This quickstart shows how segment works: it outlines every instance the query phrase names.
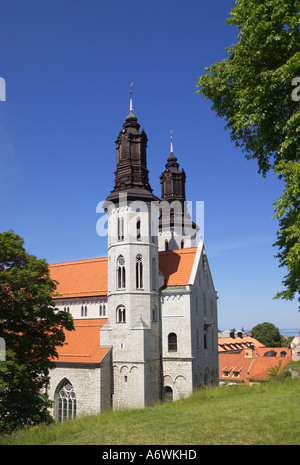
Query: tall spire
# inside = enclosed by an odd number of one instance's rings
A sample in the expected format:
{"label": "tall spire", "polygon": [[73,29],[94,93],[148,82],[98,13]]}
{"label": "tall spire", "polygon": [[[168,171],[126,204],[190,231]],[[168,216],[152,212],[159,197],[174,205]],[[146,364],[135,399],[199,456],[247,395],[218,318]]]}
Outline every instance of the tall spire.
{"label": "tall spire", "polygon": [[146,157],[147,137],[144,129],[140,130],[140,126],[135,115],[133,114],[132,91],[133,81],[130,86],[130,96],[129,113],[125,121],[116,141],[117,159],[117,165],[115,173],[115,183],[114,188],[108,197],[108,200],[117,201],[120,192],[126,193],[128,198],[152,200],[160,200],[152,192],[149,180]]}

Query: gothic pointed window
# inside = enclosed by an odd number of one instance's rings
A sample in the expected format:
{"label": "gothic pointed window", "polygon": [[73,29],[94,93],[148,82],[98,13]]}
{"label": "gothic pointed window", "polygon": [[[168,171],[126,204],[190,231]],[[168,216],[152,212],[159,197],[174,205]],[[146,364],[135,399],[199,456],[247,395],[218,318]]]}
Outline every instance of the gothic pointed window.
{"label": "gothic pointed window", "polygon": [[126,321],[126,310],[124,306],[120,306],[117,308],[116,321],[118,323],[125,323]]}
{"label": "gothic pointed window", "polygon": [[169,248],[168,242],[169,241],[165,240],[165,250],[166,252]]}
{"label": "gothic pointed window", "polygon": [[136,288],[138,289],[142,289],[143,287],[143,270],[142,255],[138,254],[136,258]]}
{"label": "gothic pointed window", "polygon": [[122,289],[126,287],[126,279],[125,260],[124,258],[121,254],[118,259],[117,270],[117,285],[118,289]]}
{"label": "gothic pointed window", "polygon": [[184,247],[184,240],[181,240],[181,249],[185,248]]}
{"label": "gothic pointed window", "polygon": [[62,421],[76,417],[76,396],[74,388],[72,384],[67,380],[66,380],[63,385],[58,394],[58,408],[57,415],[58,421],[62,422]]}

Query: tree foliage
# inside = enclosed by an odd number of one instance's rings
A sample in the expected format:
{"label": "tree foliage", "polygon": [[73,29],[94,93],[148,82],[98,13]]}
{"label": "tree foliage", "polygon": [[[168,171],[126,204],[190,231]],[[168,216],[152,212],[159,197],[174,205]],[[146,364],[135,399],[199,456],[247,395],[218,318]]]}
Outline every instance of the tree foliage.
{"label": "tree foliage", "polygon": [[34,424],[43,421],[50,421],[50,416],[48,410],[50,403],[44,392],[48,384],[49,371],[54,365],[54,360],[57,355],[57,347],[64,343],[64,329],[71,330],[73,326],[72,317],[68,314],[55,310],[53,306],[53,297],[57,284],[51,280],[47,263],[44,259],[38,259],[34,256],[27,254],[21,237],[10,231],[0,234],[0,335],[6,342],[6,360],[0,363],[0,431],[8,431],[27,424]]}
{"label": "tree foliage", "polygon": [[283,279],[284,290],[277,293],[275,297],[292,300],[300,291],[300,112],[299,108],[300,88],[294,85],[300,82],[300,29],[300,0],[236,0],[236,6],[230,11],[231,17],[226,20],[227,24],[236,26],[239,30],[238,42],[226,48],[227,56],[222,60],[206,68],[207,73],[201,76],[197,84],[200,89],[196,92],[213,101],[212,109],[226,121],[226,129],[230,130],[232,141],[243,150],[246,159],[257,159],[259,173],[265,176],[270,169],[284,182],[284,193],[274,204],[276,217],[280,223],[275,245],[279,250],[277,256],[281,265],[287,268],[287,274]]}
{"label": "tree foliage", "polygon": [[264,323],[257,324],[256,326],[252,328],[253,337],[263,344],[264,346],[269,347],[281,347],[281,336],[278,328],[273,324],[268,322],[264,322]]}

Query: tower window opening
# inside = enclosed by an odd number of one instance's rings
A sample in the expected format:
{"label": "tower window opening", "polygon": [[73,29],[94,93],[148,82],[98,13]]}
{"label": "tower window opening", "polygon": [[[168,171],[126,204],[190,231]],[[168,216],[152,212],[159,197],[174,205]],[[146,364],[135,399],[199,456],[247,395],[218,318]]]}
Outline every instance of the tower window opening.
{"label": "tower window opening", "polygon": [[143,288],[143,268],[142,257],[139,253],[136,258],[136,288],[139,289]]}
{"label": "tower window opening", "polygon": [[119,256],[118,260],[117,277],[118,289],[122,289],[126,287],[126,277],[125,264],[125,260],[123,256],[121,256],[123,255]]}
{"label": "tower window opening", "polygon": [[117,308],[117,323],[126,323],[126,310],[124,306],[121,306]]}
{"label": "tower window opening", "polygon": [[157,286],[157,282],[156,269],[156,263],[154,257],[152,260],[152,290],[156,290]]}
{"label": "tower window opening", "polygon": [[118,241],[123,241],[124,239],[124,219],[123,217],[119,217],[117,221],[117,226],[118,232],[117,230]]}
{"label": "tower window opening", "polygon": [[141,240],[141,222],[140,218],[137,219],[136,228],[136,236],[137,240]]}
{"label": "tower window opening", "polygon": [[168,351],[171,352],[176,352],[177,350],[177,335],[174,333],[170,333],[168,336]]}

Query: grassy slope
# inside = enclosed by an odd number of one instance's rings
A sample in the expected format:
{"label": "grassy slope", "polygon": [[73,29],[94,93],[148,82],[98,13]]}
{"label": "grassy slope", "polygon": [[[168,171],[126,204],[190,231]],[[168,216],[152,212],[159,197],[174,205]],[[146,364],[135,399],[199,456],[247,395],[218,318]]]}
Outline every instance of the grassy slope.
{"label": "grassy slope", "polygon": [[287,379],[253,387],[215,387],[196,392],[189,398],[175,403],[155,405],[155,407],[138,410],[107,412],[97,416],[83,417],[61,424],[41,425],[30,428],[0,439],[0,444],[33,444],[52,445],[56,444],[81,445],[194,445],[198,444],[215,445],[236,445],[285,444],[300,445],[300,379]]}

